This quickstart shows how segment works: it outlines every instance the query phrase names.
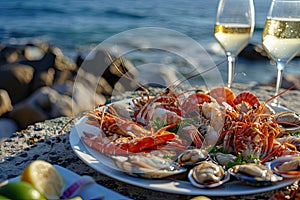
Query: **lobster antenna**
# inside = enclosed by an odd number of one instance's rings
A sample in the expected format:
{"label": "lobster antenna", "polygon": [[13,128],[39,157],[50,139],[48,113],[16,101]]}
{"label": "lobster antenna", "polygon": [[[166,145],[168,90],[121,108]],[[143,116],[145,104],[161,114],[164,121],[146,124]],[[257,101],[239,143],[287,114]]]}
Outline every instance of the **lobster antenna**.
{"label": "lobster antenna", "polygon": [[147,89],[139,83],[132,78],[127,72],[126,74],[126,69],[122,58],[121,56],[117,57],[121,60],[121,66],[123,71],[121,71],[119,67],[115,64],[113,59],[112,58],[110,54],[106,49],[105,52],[108,57],[115,68],[119,73],[124,75],[125,78],[131,81],[143,90],[146,91],[147,91]]}
{"label": "lobster antenna", "polygon": [[[206,73],[218,67],[224,63],[227,62],[227,59],[224,60],[217,64],[203,71],[196,74],[190,76],[186,78],[181,80],[179,79],[173,82],[171,85],[173,85],[174,88],[178,87],[179,85],[188,80],[199,76],[202,74]],[[191,74],[197,70],[195,69],[190,72],[187,74]],[[167,88],[171,89],[168,87],[167,87]]]}
{"label": "lobster antenna", "polygon": [[263,103],[265,104],[269,103],[269,102],[278,97],[291,90],[297,87],[297,84],[294,85],[284,90],[276,95],[273,96]]}

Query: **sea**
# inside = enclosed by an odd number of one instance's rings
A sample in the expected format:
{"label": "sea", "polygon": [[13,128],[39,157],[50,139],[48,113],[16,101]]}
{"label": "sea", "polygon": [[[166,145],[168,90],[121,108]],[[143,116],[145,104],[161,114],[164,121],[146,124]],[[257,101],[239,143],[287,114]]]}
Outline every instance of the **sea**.
{"label": "sea", "polygon": [[[136,65],[149,69],[149,64],[166,67],[168,74],[168,66],[173,66],[187,77],[194,65],[188,65],[190,58],[197,58],[204,60],[209,58],[209,62],[203,62],[202,71],[216,65],[225,83],[227,79],[227,67],[225,53],[213,36],[218,0],[153,0],[149,1],[141,0],[121,0],[117,1],[107,0],[50,0],[46,1],[34,0],[0,0],[0,42],[6,44],[25,44],[31,42],[46,42],[52,45],[59,47],[66,56],[73,60],[79,55],[85,57],[91,54],[93,49],[109,41],[110,48],[128,58]],[[249,83],[266,83],[276,77],[276,65],[268,60],[252,60],[238,56],[234,82]],[[250,44],[261,44],[261,35],[271,0],[254,0],[255,8],[255,29]],[[285,69],[285,74],[299,74],[300,58],[292,60]],[[122,37],[122,42],[113,43]]]}

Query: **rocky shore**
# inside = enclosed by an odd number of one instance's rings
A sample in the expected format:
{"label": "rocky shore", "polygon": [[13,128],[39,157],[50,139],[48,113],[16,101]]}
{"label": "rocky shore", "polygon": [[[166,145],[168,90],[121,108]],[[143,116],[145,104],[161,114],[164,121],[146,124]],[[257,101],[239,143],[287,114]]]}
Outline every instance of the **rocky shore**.
{"label": "rocky shore", "polygon": [[[46,44],[30,44],[18,46],[4,45],[0,45],[0,138],[19,130],[25,129],[28,125],[62,116],[72,116],[95,107],[95,102],[102,104],[110,97],[112,90],[119,79],[121,74],[129,70],[134,71],[132,64],[128,61],[124,61],[117,58],[112,62],[107,62],[102,66],[105,70],[100,78],[91,73],[79,68],[84,60],[80,57],[75,61],[70,60],[63,54],[59,48]],[[97,54],[102,60],[106,59],[104,52],[98,52]],[[85,62],[91,62],[100,58],[95,57]],[[111,70],[117,66],[121,71]],[[118,87],[122,92],[122,85]]]}
{"label": "rocky shore", "polygon": [[[120,69],[131,73],[133,78],[138,72],[130,61],[122,59],[116,58],[113,63],[107,61],[105,53],[100,51],[96,53],[96,56],[85,60],[79,56],[74,62],[64,55],[59,48],[43,43],[38,44],[14,45],[8,45],[0,44],[0,138],[5,137],[19,130],[25,129],[28,125],[63,116],[69,117],[90,109],[95,106],[95,102],[99,104],[105,103],[110,98],[114,88],[118,88],[118,92],[124,92],[129,89],[134,90],[136,86],[128,82],[126,86],[117,82],[121,76],[120,72],[115,70],[116,65]],[[260,45],[248,45],[240,55],[243,59],[256,60],[264,60],[268,59]],[[283,81],[283,87],[288,88],[295,84],[300,85],[299,76],[289,75],[285,75]],[[88,71],[80,66],[84,62],[95,66],[93,71]],[[178,80],[168,73],[160,72],[164,75],[163,79],[167,81]],[[106,62],[101,66],[103,72],[99,77],[97,72],[99,59]],[[270,83],[264,84],[267,86],[275,86],[275,77]]]}
{"label": "rocky shore", "polygon": [[[89,175],[95,178],[98,183],[133,199],[153,199],[154,195],[156,200],[171,199],[190,199],[192,196],[165,193],[138,187],[122,182],[113,179],[92,169],[79,159],[73,151],[70,145],[69,140],[70,131],[74,125],[83,115],[79,115],[72,120],[70,117],[62,117],[31,125],[26,129],[15,133],[9,138],[0,143],[0,168],[2,173],[0,173],[0,182],[6,179],[12,178],[19,175],[22,170],[33,160],[42,159],[69,169],[81,175]],[[299,185],[297,181],[296,183],[283,188],[256,194],[231,197],[225,197],[230,199],[290,199],[295,198],[299,190]],[[250,91],[256,94],[262,100],[268,99],[273,93],[273,87],[249,85],[235,84],[233,90],[237,93],[244,91]],[[292,90],[279,97],[283,105],[300,113],[300,104],[299,100],[300,90]],[[138,92],[124,92],[122,95],[114,96],[112,101],[125,99],[140,95]],[[161,90],[158,88],[150,88],[153,95]],[[224,198],[214,197],[212,192],[210,199],[226,199]]]}

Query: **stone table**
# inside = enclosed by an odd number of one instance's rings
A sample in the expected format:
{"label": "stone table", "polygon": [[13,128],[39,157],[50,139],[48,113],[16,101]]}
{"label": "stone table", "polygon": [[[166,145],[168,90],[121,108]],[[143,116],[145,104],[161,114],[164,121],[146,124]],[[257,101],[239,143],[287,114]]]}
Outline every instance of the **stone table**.
{"label": "stone table", "polygon": [[[81,161],[74,153],[69,143],[69,133],[74,124],[82,116],[76,116],[73,121],[69,118],[63,117],[35,124],[30,126],[25,130],[15,133],[9,138],[0,143],[0,182],[19,175],[24,168],[32,161],[38,159],[45,160],[53,164],[59,165],[75,172],[81,175],[90,175],[100,184],[108,188],[120,193],[133,199],[154,199],[159,200],[174,199],[189,199],[194,196],[181,195],[165,193],[142,188],[118,181],[96,171]],[[259,194],[231,197],[226,197],[226,199],[230,198],[235,199],[275,199],[279,197],[289,198],[295,195],[298,191],[299,184],[296,181],[293,185],[280,189]],[[235,84],[233,90],[237,93],[244,91],[250,91],[254,93],[263,101],[271,97],[275,88],[262,86],[248,85],[243,85]],[[300,95],[300,90],[291,90],[279,98],[283,105],[300,113],[300,103],[299,99]],[[113,98],[113,100],[123,99],[138,95],[137,92],[129,92]],[[223,199],[219,197],[213,197],[213,191],[210,199]],[[154,94],[160,89],[153,89]]]}

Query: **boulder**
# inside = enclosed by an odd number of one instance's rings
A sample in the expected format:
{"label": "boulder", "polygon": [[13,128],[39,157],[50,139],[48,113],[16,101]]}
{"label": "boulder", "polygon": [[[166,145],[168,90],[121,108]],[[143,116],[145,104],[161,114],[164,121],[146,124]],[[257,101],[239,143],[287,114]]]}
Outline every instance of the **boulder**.
{"label": "boulder", "polygon": [[19,102],[27,97],[28,97],[31,92],[30,84],[33,78],[34,74],[34,70],[31,66],[15,63],[13,64],[8,64],[2,67],[0,71],[0,89],[3,89],[7,91],[10,97],[12,104]]}
{"label": "boulder", "polygon": [[56,84],[61,84],[68,80],[72,80],[77,70],[76,64],[65,57],[59,48],[50,46],[47,44],[41,43],[43,44],[30,44],[19,46],[10,46],[0,45],[0,89],[5,89],[9,94],[12,104],[15,104],[27,98],[31,94],[39,88]]}
{"label": "boulder", "polygon": [[[293,86],[297,86],[296,87],[292,89],[299,89],[300,81],[300,75],[286,74],[284,74],[282,79],[282,83],[281,88],[287,89]],[[277,77],[273,77],[268,83],[264,84],[261,85],[271,86],[275,87],[276,85]]]}
{"label": "boulder", "polygon": [[29,44],[21,45],[10,45],[0,44],[0,66],[10,63],[13,63],[25,60],[37,60],[41,59],[46,51],[49,47],[49,45],[45,43],[35,44],[27,43]]}
{"label": "boulder", "polygon": [[11,135],[17,131],[18,131],[18,126],[16,122],[14,120],[6,118],[0,118],[0,142],[5,138],[7,138],[11,136]]}
{"label": "boulder", "polygon": [[92,109],[98,103],[105,103],[105,98],[100,95],[95,95],[94,91],[91,91],[84,87],[84,85],[80,83],[77,83],[75,88],[73,82],[69,81],[60,85],[56,85],[52,87],[43,87],[34,92],[30,97],[14,106],[13,110],[9,114],[8,116],[18,122],[18,123],[21,128],[25,128],[30,125],[36,122],[40,122],[48,119],[52,119],[61,116],[72,116],[85,111]]}
{"label": "boulder", "polygon": [[12,106],[10,98],[6,90],[0,89],[0,116],[1,116],[9,111],[13,110],[12,109]]}
{"label": "boulder", "polygon": [[247,59],[253,61],[266,61],[270,59],[268,56],[267,52],[264,50],[261,44],[249,44],[240,52],[239,57],[242,58]]}
{"label": "boulder", "polygon": [[[76,62],[80,64],[80,70],[75,79],[85,79],[85,73],[88,73],[94,76],[97,80],[96,84],[98,85],[96,90],[98,94],[103,94],[106,98],[110,98],[113,92],[121,93],[125,91],[130,91],[134,90],[138,87],[134,81],[138,75],[138,72],[134,65],[129,60],[122,58],[113,56],[113,55],[108,56],[106,52],[101,50],[99,50],[90,55],[84,59],[78,57]],[[125,77],[130,77],[129,79]]]}

